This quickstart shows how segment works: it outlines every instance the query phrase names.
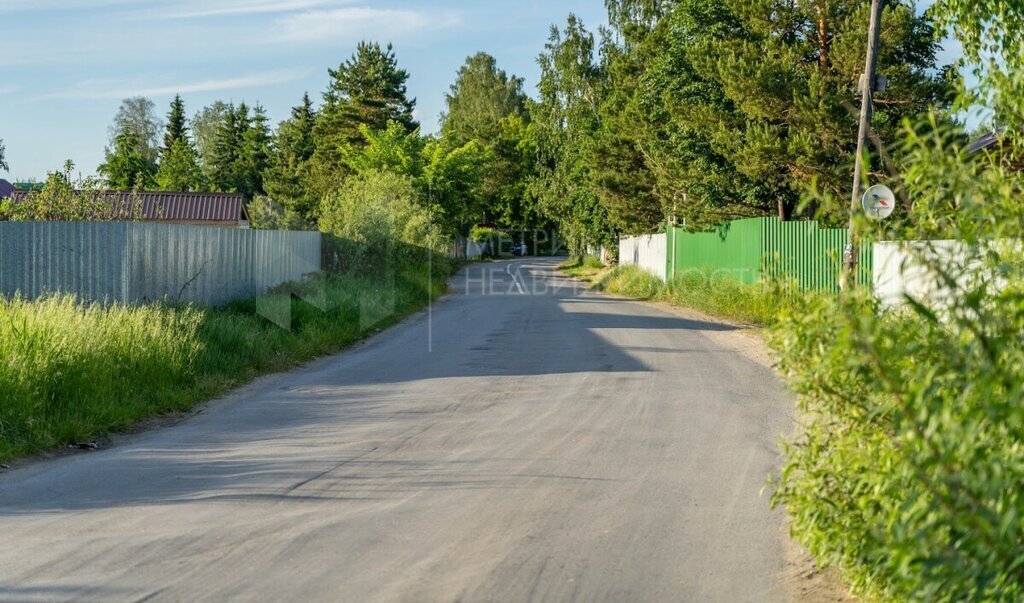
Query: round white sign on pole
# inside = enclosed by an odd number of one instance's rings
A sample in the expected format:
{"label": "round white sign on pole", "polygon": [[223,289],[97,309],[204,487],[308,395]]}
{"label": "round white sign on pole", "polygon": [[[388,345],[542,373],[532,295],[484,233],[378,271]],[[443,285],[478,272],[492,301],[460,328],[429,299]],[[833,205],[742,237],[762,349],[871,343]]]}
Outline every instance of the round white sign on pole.
{"label": "round white sign on pole", "polygon": [[867,216],[872,219],[879,220],[885,219],[893,213],[896,205],[896,200],[895,195],[891,189],[883,185],[874,185],[867,190],[862,199],[862,206]]}

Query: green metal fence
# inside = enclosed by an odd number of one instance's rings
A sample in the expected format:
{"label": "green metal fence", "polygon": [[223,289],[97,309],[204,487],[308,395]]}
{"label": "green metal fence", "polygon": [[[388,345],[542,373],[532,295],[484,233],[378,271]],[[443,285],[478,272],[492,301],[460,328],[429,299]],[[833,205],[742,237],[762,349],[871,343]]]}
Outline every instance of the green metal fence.
{"label": "green metal fence", "polygon": [[[847,241],[847,229],[822,228],[815,221],[799,221],[783,222],[775,218],[753,218],[728,222],[711,232],[691,232],[678,228],[669,228],[666,274],[669,279],[685,270],[710,270],[747,284],[753,284],[767,278],[790,280],[803,290],[838,290],[843,250]],[[872,254],[869,244],[860,248],[858,278],[863,283],[870,283]]]}

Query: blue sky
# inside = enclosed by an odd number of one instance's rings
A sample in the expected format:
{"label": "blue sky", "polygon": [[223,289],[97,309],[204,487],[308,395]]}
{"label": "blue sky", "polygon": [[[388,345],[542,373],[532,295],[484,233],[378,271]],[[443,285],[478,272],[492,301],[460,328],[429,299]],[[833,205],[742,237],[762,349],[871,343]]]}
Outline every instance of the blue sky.
{"label": "blue sky", "polygon": [[0,175],[11,180],[43,177],[71,158],[82,173],[91,174],[102,160],[109,124],[122,98],[141,94],[154,99],[162,115],[174,94],[181,91],[190,113],[217,99],[263,103],[274,122],[284,118],[306,90],[317,98],[327,84],[327,70],[351,55],[358,40],[394,41],[400,65],[410,72],[409,93],[417,98],[417,116],[427,132],[434,131],[455,72],[468,55],[483,50],[495,56],[503,69],[524,77],[531,92],[539,74],[536,62],[552,23],[562,23],[571,11],[591,27],[604,22],[605,14],[602,0],[0,0],[0,22],[5,23],[0,60],[0,137],[6,145],[10,173]]}

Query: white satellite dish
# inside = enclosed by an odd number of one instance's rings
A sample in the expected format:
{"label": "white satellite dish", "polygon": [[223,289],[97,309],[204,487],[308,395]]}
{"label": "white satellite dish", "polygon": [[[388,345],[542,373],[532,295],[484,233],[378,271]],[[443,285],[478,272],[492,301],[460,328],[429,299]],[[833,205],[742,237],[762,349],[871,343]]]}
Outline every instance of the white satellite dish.
{"label": "white satellite dish", "polygon": [[874,185],[867,190],[862,199],[862,206],[867,216],[872,219],[877,220],[881,220],[890,216],[894,211],[896,204],[896,200],[894,192],[886,186],[882,185]]}

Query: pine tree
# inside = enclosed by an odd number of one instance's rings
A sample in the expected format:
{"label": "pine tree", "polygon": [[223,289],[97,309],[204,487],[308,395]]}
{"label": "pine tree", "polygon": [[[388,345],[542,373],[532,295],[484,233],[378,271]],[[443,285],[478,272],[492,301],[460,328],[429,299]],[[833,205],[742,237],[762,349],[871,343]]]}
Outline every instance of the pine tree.
{"label": "pine tree", "polygon": [[[869,5],[862,0],[831,0],[827,2],[721,2],[717,0],[681,0],[668,18],[670,35],[649,79],[657,85],[645,94],[661,99],[670,116],[661,137],[679,135],[678,143],[651,153],[652,162],[683,157],[720,157],[731,185],[714,186],[714,171],[692,172],[684,168],[663,181],[698,189],[711,185],[732,205],[756,209],[786,219],[794,218],[802,193],[812,185],[843,200],[848,194],[856,143],[859,74],[863,68]],[[947,106],[951,88],[936,63],[937,44],[931,20],[906,3],[887,3],[879,57],[879,71],[894,83],[876,99],[872,129],[883,145],[898,138],[904,119]],[[720,205],[724,199],[698,199],[690,195],[691,203]],[[837,222],[846,218],[845,201],[835,206]],[[895,169],[900,160],[898,148],[888,169]],[[887,170],[880,162],[874,163],[873,170]],[[683,144],[698,142],[691,150]]]}
{"label": "pine tree", "polygon": [[459,147],[472,140],[477,140],[489,146],[500,137],[502,119],[512,115],[526,118],[526,106],[527,98],[523,90],[523,80],[498,68],[495,58],[482,52],[468,58],[458,72],[457,77],[446,97],[446,111],[442,118],[442,137]]}
{"label": "pine tree", "polygon": [[344,175],[341,151],[344,147],[361,145],[364,141],[359,128],[364,125],[374,130],[384,129],[392,120],[410,132],[419,128],[412,115],[416,100],[408,98],[406,84],[409,74],[398,66],[393,48],[390,44],[384,49],[377,43],[360,42],[355,54],[336,69],[329,70],[331,81],[324,95],[325,103],[314,128],[315,152],[307,184],[319,197],[339,184]]}

